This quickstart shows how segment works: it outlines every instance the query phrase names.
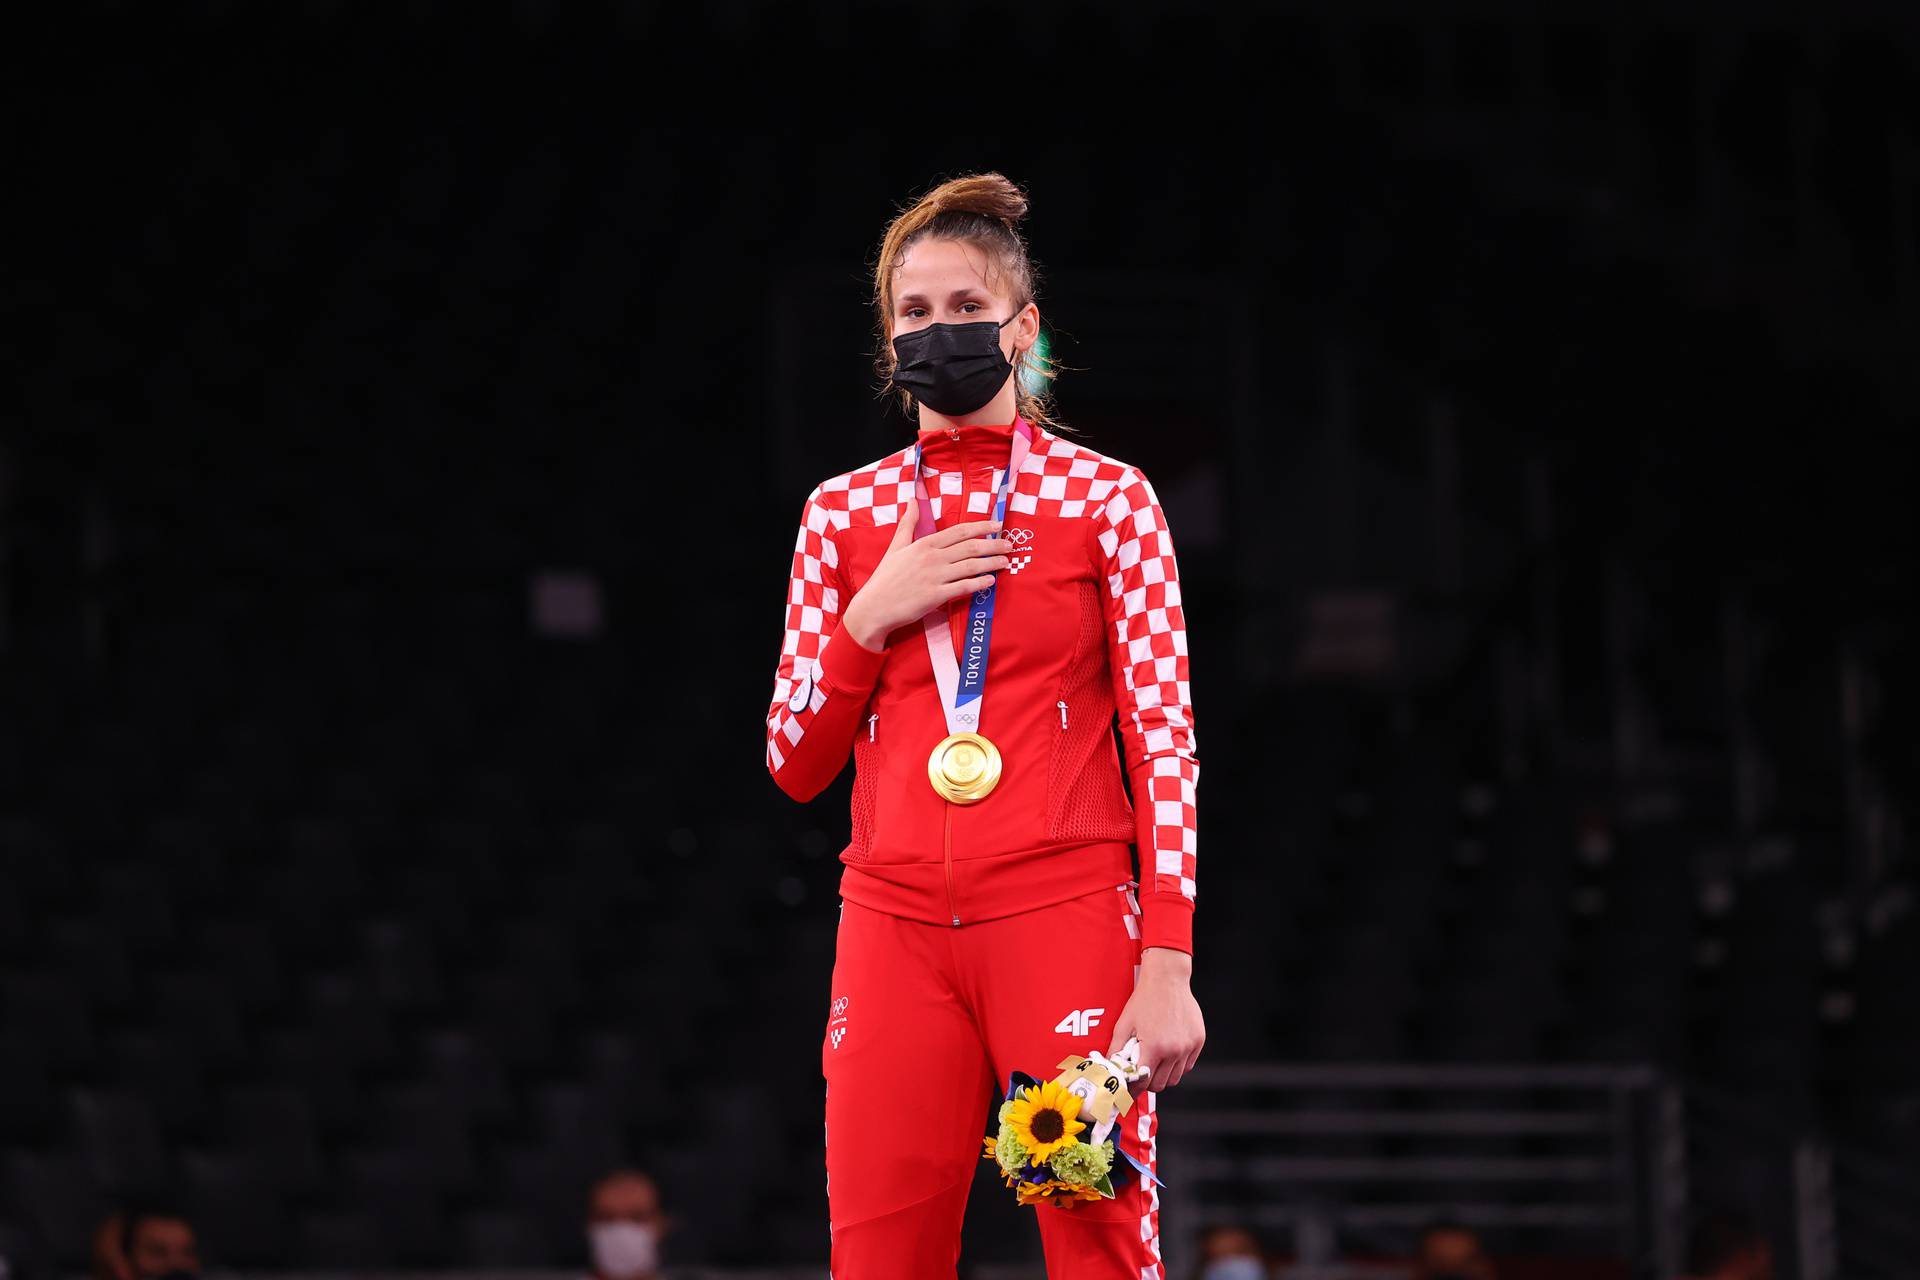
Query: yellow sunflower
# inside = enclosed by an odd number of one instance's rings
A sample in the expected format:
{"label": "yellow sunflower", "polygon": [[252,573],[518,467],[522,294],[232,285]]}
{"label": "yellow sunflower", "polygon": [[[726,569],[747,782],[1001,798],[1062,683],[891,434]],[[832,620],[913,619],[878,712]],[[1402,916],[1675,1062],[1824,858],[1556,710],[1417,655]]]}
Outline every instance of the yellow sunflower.
{"label": "yellow sunflower", "polygon": [[1054,1081],[1050,1080],[1039,1085],[1021,1089],[1021,1097],[1010,1102],[1006,1109],[1004,1120],[1028,1152],[1030,1165],[1043,1164],[1058,1148],[1076,1143],[1078,1134],[1088,1127],[1077,1119],[1082,1100]]}
{"label": "yellow sunflower", "polygon": [[1049,1179],[1043,1183],[1021,1184],[1017,1193],[1017,1204],[1022,1206],[1047,1199],[1057,1203],[1081,1200],[1098,1200],[1103,1198],[1100,1193],[1092,1188],[1076,1186],[1057,1179]]}

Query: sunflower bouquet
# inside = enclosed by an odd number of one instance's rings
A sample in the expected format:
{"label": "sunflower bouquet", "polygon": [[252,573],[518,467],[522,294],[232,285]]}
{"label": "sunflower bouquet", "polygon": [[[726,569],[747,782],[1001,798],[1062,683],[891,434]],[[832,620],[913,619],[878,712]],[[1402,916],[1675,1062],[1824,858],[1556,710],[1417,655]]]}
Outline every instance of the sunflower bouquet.
{"label": "sunflower bouquet", "polygon": [[1060,1075],[1044,1082],[1020,1072],[1013,1072],[997,1115],[997,1132],[984,1138],[983,1158],[996,1161],[1006,1185],[1015,1190],[1017,1203],[1025,1205],[1044,1201],[1060,1206],[1115,1197],[1116,1175],[1123,1180],[1128,1167],[1158,1184],[1159,1179],[1109,1136],[1117,1120],[1132,1107],[1129,1083],[1150,1073],[1135,1062],[1139,1043],[1132,1039],[1114,1060],[1096,1052],[1063,1060]]}

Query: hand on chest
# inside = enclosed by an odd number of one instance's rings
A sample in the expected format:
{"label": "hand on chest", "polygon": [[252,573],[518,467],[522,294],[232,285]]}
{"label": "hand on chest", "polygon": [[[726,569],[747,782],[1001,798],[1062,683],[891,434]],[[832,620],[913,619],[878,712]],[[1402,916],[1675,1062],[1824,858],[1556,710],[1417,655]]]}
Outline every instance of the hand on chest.
{"label": "hand on chest", "polygon": [[[1001,674],[1018,667],[1061,662],[1072,652],[1078,633],[1078,584],[1094,578],[1086,520],[1048,512],[1026,492],[1040,477],[1026,474],[1010,499],[1004,525],[1008,565],[996,573],[990,665]],[[897,508],[852,511],[847,528],[838,535],[839,572],[848,599],[857,594],[888,549],[899,513]],[[926,476],[936,530],[991,517],[998,470],[965,475],[949,471]],[[958,654],[965,643],[973,595],[961,594],[947,603],[950,632]],[[911,631],[917,648],[925,648],[918,627],[910,624],[895,635],[895,646]]]}

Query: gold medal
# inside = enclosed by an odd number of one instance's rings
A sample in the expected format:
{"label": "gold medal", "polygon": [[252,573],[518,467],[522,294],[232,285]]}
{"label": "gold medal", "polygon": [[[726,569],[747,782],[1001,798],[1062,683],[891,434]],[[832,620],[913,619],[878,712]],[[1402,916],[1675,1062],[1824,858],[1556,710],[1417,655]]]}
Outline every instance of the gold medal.
{"label": "gold medal", "polygon": [[947,736],[933,749],[928,762],[929,778],[934,790],[946,799],[959,804],[970,804],[981,800],[994,789],[1001,776],[1002,762],[997,746],[979,733],[964,731]]}

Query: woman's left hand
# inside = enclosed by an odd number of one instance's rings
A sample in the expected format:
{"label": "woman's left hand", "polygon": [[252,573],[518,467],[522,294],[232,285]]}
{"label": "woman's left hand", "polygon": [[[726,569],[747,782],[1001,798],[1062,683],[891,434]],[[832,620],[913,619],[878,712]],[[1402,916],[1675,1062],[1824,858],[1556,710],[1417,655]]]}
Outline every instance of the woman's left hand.
{"label": "woman's left hand", "polygon": [[1190,989],[1192,956],[1171,948],[1151,947],[1143,949],[1138,981],[1116,1023],[1107,1056],[1112,1057],[1132,1036],[1139,1039],[1139,1060],[1151,1067],[1151,1075],[1134,1085],[1136,1094],[1141,1088],[1160,1091],[1178,1082],[1197,1060],[1206,1037],[1200,1009]]}

